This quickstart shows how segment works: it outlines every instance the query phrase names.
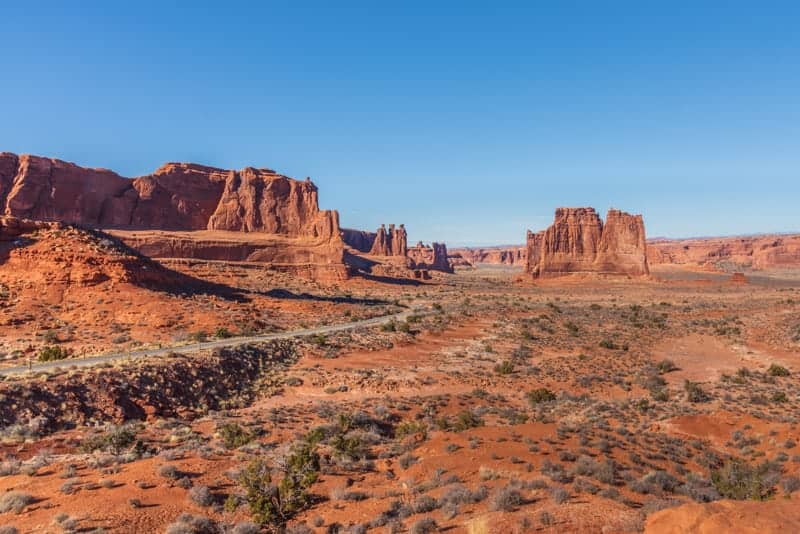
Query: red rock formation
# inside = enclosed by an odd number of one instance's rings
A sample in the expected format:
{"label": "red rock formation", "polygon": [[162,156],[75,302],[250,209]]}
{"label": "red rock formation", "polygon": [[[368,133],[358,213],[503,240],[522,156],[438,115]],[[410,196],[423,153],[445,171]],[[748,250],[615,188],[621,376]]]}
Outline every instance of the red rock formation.
{"label": "red rock formation", "polygon": [[239,171],[224,170],[195,164],[168,163],[150,175],[130,180],[107,170],[83,168],[63,161],[35,156],[0,153],[0,201],[5,215],[38,220],[58,221],[105,228],[188,230],[216,230],[270,233],[298,237],[339,239],[338,220],[332,211],[319,211],[316,186],[309,180],[297,181],[267,169],[246,168]]}
{"label": "red rock formation", "polygon": [[633,276],[648,274],[649,270],[646,255],[646,242],[643,218],[641,215],[631,215],[618,210],[611,210],[607,211],[607,216],[604,224],[595,262],[595,268],[601,272],[628,274]]}
{"label": "red rock formation", "polygon": [[408,248],[407,245],[407,233],[403,224],[396,228],[394,224],[389,224],[388,232],[384,224],[379,228],[372,246],[370,250],[370,254],[380,256],[406,256]]}
{"label": "red rock formation", "polygon": [[638,275],[649,274],[646,256],[646,246],[643,220],[641,216],[636,216],[615,210],[609,210],[605,227],[593,208],[560,208],[556,210],[554,223],[541,234],[528,233],[528,260],[526,271],[535,276],[548,277],[576,273],[592,273]]}
{"label": "red rock formation", "polygon": [[651,265],[666,264],[673,264],[705,268],[728,270],[753,269],[757,270],[781,268],[790,268],[800,266],[800,235],[766,235],[761,236],[706,238],[675,240],[658,239],[648,242],[648,261]]}
{"label": "red rock formation", "polygon": [[[283,266],[288,270],[325,273],[321,278],[341,279],[344,269],[344,249],[337,212],[319,210],[316,186],[309,180],[297,181],[267,169],[246,168],[239,171],[225,170],[194,164],[168,163],[150,175],[130,180],[107,170],[83,168],[63,161],[35,156],[0,153],[0,215],[45,221],[57,221],[104,229],[186,231],[195,234],[176,237],[167,233],[150,235],[147,242],[148,248],[163,252],[179,249],[182,257],[202,257],[206,259],[226,259],[231,255]],[[276,237],[267,239],[270,243],[244,249],[235,239],[222,238],[223,245],[217,246],[214,236],[197,236],[201,231],[248,233]],[[193,243],[197,237],[204,243]],[[405,242],[398,239],[396,247]]]}
{"label": "red rock formation", "polygon": [[535,233],[529,230],[527,231],[526,246],[525,271],[532,274],[536,268],[537,270],[541,257],[541,249],[544,236],[544,232],[543,231]]}
{"label": "red rock formation", "polygon": [[360,252],[369,253],[374,243],[377,234],[372,232],[343,228],[342,231],[342,236],[346,245]]}
{"label": "red rock formation", "polygon": [[449,249],[450,257],[457,261],[466,265],[472,265],[481,263],[488,264],[495,264],[512,265],[523,264],[526,259],[526,247],[522,246],[500,246],[496,247],[470,247],[453,249]]}
{"label": "red rock formation", "polygon": [[450,273],[454,270],[448,260],[447,246],[442,243],[434,243],[430,246],[426,246],[422,242],[418,242],[416,246],[408,249],[407,255],[412,264],[412,269],[421,269],[436,270]]}

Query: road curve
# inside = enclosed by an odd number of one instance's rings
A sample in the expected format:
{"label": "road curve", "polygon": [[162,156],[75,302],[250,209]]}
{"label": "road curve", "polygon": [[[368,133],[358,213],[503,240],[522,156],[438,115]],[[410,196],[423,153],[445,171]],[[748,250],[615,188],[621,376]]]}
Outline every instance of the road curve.
{"label": "road curve", "polygon": [[398,313],[371,318],[342,324],[330,325],[293,331],[259,335],[234,337],[212,341],[202,342],[172,347],[106,354],[91,357],[60,360],[45,362],[38,362],[33,364],[0,369],[0,376],[7,376],[51,370],[58,368],[87,367],[116,361],[137,359],[174,353],[189,353],[203,350],[226,347],[279,339],[286,339],[351,330],[363,327],[370,327],[407,319],[411,315],[424,315],[430,312],[421,308],[416,308]]}

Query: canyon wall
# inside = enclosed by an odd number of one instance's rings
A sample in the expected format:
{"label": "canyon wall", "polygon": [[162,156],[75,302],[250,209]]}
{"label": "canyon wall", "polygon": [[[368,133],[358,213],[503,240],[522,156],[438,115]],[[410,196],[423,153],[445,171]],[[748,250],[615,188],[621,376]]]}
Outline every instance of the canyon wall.
{"label": "canyon wall", "polygon": [[649,274],[646,251],[644,224],[641,215],[632,215],[616,210],[609,210],[605,226],[594,208],[557,208],[554,223],[543,232],[536,235],[529,231],[527,235],[528,258],[525,271],[536,277],[548,277],[579,273],[620,274],[637,276]]}
{"label": "canyon wall", "polygon": [[124,178],[109,170],[84,168],[64,161],[36,156],[0,153],[0,215],[23,225],[30,225],[32,221],[53,221],[112,231],[130,246],[151,257],[261,262],[284,270],[322,279],[339,280],[347,276],[344,260],[344,248],[337,211],[319,209],[317,188],[309,179],[298,181],[267,169],[245,168],[237,172],[189,163],[168,163],[149,175],[133,179]]}
{"label": "canyon wall", "polygon": [[188,163],[168,163],[149,175],[133,179],[124,178],[109,170],[84,168],[64,161],[36,156],[0,153],[0,212],[4,215],[33,220],[56,221],[103,228],[182,230],[217,230],[265,233],[336,240],[340,239],[337,219],[332,211],[319,211],[316,186],[309,180],[299,181],[283,176],[269,169],[246,168],[238,171],[221,169]]}

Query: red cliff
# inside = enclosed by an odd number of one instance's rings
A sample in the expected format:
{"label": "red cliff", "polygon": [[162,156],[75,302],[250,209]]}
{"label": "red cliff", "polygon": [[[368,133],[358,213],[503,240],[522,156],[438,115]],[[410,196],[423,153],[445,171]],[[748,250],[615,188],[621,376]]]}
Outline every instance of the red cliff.
{"label": "red cliff", "polygon": [[407,254],[412,263],[411,267],[414,269],[421,269],[434,270],[451,273],[453,272],[453,268],[448,259],[447,246],[443,243],[434,243],[430,246],[426,246],[422,242],[418,242],[416,246],[409,248]]}
{"label": "red cliff", "polygon": [[396,228],[394,224],[390,224],[387,231],[385,225],[381,225],[377,232],[369,254],[381,256],[406,256],[408,248],[407,243],[407,233],[403,223]]}
{"label": "red cliff", "polygon": [[605,226],[594,208],[560,208],[556,210],[554,223],[542,233],[536,234],[529,231],[527,243],[528,255],[527,272],[538,277],[549,277],[575,273],[589,273],[639,275],[649,274],[646,253],[646,245],[643,218],[639,215],[632,215],[616,210],[609,210]]}

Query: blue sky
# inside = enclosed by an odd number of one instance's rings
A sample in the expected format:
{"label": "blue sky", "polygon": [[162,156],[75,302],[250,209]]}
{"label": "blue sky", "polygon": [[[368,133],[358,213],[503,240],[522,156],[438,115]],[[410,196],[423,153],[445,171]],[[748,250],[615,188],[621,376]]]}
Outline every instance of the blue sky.
{"label": "blue sky", "polygon": [[294,2],[7,2],[0,18],[0,150],[48,155],[133,176],[149,173],[165,161],[192,161],[229,168],[263,165],[300,179],[310,175],[320,188],[321,207],[338,209],[344,226],[373,229],[381,223],[405,222],[412,240],[443,240],[451,244],[523,243],[526,230],[546,227],[556,206],[615,207],[644,215],[649,236],[696,236],[800,230],[800,2],[707,1],[397,2]]}

